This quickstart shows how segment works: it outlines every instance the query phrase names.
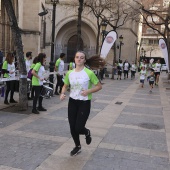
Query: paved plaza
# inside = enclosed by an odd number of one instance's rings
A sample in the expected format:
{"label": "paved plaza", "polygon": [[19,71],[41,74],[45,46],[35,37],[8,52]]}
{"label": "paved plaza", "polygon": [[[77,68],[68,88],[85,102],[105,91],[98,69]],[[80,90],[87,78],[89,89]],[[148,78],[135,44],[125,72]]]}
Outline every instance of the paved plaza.
{"label": "paved plaza", "polygon": [[147,81],[143,89],[140,86],[138,77],[134,80],[119,80],[103,79],[103,89],[93,95],[92,106],[91,113],[86,126],[91,129],[92,141],[91,145],[86,145],[84,136],[81,136],[82,152],[76,156],[72,157],[69,154],[74,146],[73,141],[70,134],[67,116],[67,109],[68,99],[61,102],[58,95],[48,99],[44,99],[44,106],[49,110],[38,115],[31,114],[31,108],[32,104],[29,100],[29,110],[25,113],[15,111],[11,112],[11,108],[3,109],[6,107],[3,103],[3,99],[1,98],[0,109],[0,170],[170,170],[169,153],[170,155],[170,84],[166,79],[166,73],[162,73],[160,82],[158,87],[154,87],[153,93],[149,93],[149,86]]}

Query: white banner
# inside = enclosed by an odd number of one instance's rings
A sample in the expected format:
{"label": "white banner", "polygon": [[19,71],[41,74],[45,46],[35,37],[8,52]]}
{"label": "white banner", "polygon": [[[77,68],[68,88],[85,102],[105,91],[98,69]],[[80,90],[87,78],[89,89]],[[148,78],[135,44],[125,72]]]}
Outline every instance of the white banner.
{"label": "white banner", "polygon": [[168,69],[168,73],[169,71],[169,66],[168,55],[168,51],[166,43],[165,43],[164,39],[159,39],[159,46],[162,52],[166,65]]}
{"label": "white banner", "polygon": [[114,31],[110,31],[106,36],[102,45],[100,54],[101,58],[105,59],[107,56],[110,50],[117,38],[117,33]]}

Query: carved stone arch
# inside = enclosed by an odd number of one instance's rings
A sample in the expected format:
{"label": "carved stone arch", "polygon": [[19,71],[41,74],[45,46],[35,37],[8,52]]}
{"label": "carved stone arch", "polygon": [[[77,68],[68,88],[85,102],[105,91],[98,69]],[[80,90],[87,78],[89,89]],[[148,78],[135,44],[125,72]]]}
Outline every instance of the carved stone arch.
{"label": "carved stone arch", "polygon": [[[57,23],[55,27],[56,28],[55,33],[56,31],[56,36],[58,32],[63,26],[72,21],[77,21],[77,16],[68,16],[70,17],[66,17],[62,20]],[[90,28],[91,26],[91,28],[93,31],[96,36],[97,34],[97,26],[93,23],[95,22],[93,22],[87,18],[83,17],[82,18],[82,22],[86,23]]]}
{"label": "carved stone arch", "polygon": [[[76,25],[77,21],[75,20],[67,23],[59,30],[58,31],[55,41],[55,57],[58,58],[60,53],[63,52],[67,54],[67,56],[66,61],[69,62],[71,57],[73,56],[76,50],[76,45],[75,47],[76,42],[75,38],[77,34],[77,29]],[[91,46],[95,46],[96,42],[96,38],[95,34],[91,28],[90,26],[83,22],[82,23],[82,32],[81,36],[82,40],[82,49],[86,49],[86,50]],[[72,45],[71,47],[70,43],[73,39],[74,40],[73,46]],[[74,45],[75,50],[73,50],[73,47]]]}

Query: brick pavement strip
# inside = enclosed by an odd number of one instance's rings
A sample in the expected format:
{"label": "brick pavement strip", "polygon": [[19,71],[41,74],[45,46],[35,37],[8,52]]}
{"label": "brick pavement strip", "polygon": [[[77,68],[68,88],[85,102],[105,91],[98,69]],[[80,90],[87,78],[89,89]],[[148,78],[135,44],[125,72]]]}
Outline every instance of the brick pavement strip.
{"label": "brick pavement strip", "polygon": [[[146,83],[144,89],[140,89],[138,81],[126,80],[119,81],[115,80],[105,79],[104,81],[103,90],[98,93],[94,94],[94,98],[92,101],[92,112],[86,126],[91,129],[93,139],[91,145],[86,146],[84,136],[81,136],[82,152],[75,157],[70,157],[69,152],[74,146],[73,141],[70,137],[67,116],[67,106],[68,96],[65,102],[60,102],[57,96],[53,98],[44,100],[45,104],[49,112],[44,112],[39,115],[28,115],[25,117],[21,116],[17,113],[14,114],[9,112],[7,117],[4,112],[0,111],[0,120],[3,114],[4,120],[9,119],[7,124],[0,128],[0,170],[56,170],[138,170],[170,170],[169,162],[170,144],[170,118],[169,114],[170,109],[169,102],[169,91],[165,90],[164,84],[161,81],[159,87],[154,88],[152,95],[148,93],[149,87]],[[157,130],[145,129],[138,125],[142,123],[154,123],[161,128]],[[124,102],[120,105],[116,105],[115,102]]]}

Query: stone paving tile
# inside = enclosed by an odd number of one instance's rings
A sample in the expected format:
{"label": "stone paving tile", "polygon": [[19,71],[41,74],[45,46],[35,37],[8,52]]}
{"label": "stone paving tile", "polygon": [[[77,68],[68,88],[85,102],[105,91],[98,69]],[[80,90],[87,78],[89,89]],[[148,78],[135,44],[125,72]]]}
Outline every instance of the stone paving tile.
{"label": "stone paving tile", "polygon": [[123,110],[123,112],[127,112],[138,113],[143,114],[141,113],[145,114],[158,115],[162,115],[162,107],[158,108],[152,108],[154,107],[150,108],[152,107],[146,107],[132,106],[127,105]]}
{"label": "stone paving tile", "polygon": [[53,120],[42,118],[41,118],[37,120],[18,129],[16,130],[27,132],[31,132],[41,134],[54,136],[69,137],[70,137],[70,131],[68,121],[62,120]]}
{"label": "stone paving tile", "polygon": [[129,102],[130,103],[138,103],[148,105],[158,105],[159,106],[160,105],[161,107],[161,101],[157,100],[152,100],[146,99],[144,100],[140,99],[136,99],[132,98]]}
{"label": "stone paving tile", "polygon": [[110,101],[114,99],[115,97],[115,95],[111,96],[113,95],[106,95],[108,96],[104,95],[93,95],[93,98],[98,99],[105,100],[109,100]]}
{"label": "stone paving tile", "polygon": [[1,137],[0,138],[0,149],[1,147],[0,156],[0,165],[3,165],[15,168],[20,168],[24,170],[33,170],[38,166],[50,155],[58,148],[59,148],[61,144],[54,142],[46,140],[42,140],[30,138],[16,136],[10,135],[5,135]]}
{"label": "stone paving tile", "polygon": [[117,96],[122,93],[121,92],[120,90],[120,92],[118,91],[106,90],[101,91],[103,92],[100,91],[97,93],[102,95],[105,94],[106,95]]}
{"label": "stone paving tile", "polygon": [[144,148],[148,149],[152,149],[158,151],[167,151],[166,137],[165,133],[161,132],[151,131],[135,129],[130,129],[118,127],[114,127],[110,128],[107,134],[102,141],[103,142],[107,143],[111,143],[120,145],[124,145],[128,146]]}
{"label": "stone paving tile", "polygon": [[139,115],[131,115],[121,114],[118,118],[115,123],[119,124],[132,125],[138,126],[142,123],[150,123],[155,124],[159,126],[159,129],[163,129],[165,128],[164,123],[164,119],[162,118],[157,117],[153,117],[141,115],[137,116]]}
{"label": "stone paving tile", "polygon": [[13,113],[5,112],[1,110],[0,113],[0,128],[3,128],[8,126],[21,120],[28,117],[28,115],[22,114]]}
{"label": "stone paving tile", "polygon": [[98,111],[92,111],[91,109],[90,114],[88,120],[90,120],[98,114]]}
{"label": "stone paving tile", "polygon": [[153,90],[152,94],[149,93],[149,89],[150,90],[148,86],[147,90],[145,89],[140,89],[136,91],[137,94],[146,95],[148,95],[149,94],[154,96],[155,94],[155,96],[160,95],[160,92],[156,90],[158,89],[153,89],[152,92]]}
{"label": "stone paving tile", "polygon": [[148,99],[148,98],[152,100],[152,99],[156,100],[160,100],[160,96],[154,96],[150,94],[141,95],[139,94],[135,94],[134,93],[133,98],[135,97],[136,98]]}
{"label": "stone paving tile", "polygon": [[91,103],[91,109],[98,109],[102,110],[109,104],[105,103],[93,102],[92,102]]}
{"label": "stone paving tile", "polygon": [[66,107],[65,107],[55,110],[48,114],[48,115],[52,116],[61,117],[67,118],[68,116],[68,108]]}
{"label": "stone paving tile", "polygon": [[131,153],[120,151],[111,150],[98,148],[93,154],[91,157],[91,159],[87,162],[83,168],[83,170],[105,170],[103,169],[110,170],[169,170],[170,168],[170,166],[168,158],[162,158],[150,156],[148,156],[140,154]]}

